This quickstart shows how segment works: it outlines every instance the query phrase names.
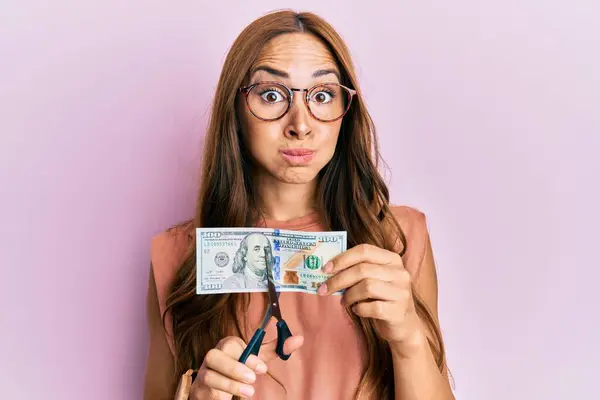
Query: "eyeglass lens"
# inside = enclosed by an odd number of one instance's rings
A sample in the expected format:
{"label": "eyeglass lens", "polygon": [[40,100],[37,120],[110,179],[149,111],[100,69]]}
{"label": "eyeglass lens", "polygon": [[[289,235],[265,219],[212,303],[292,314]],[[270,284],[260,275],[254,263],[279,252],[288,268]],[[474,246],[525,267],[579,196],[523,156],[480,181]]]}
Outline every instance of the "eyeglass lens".
{"label": "eyeglass lens", "polygon": [[[279,118],[286,113],[290,100],[290,95],[285,86],[273,83],[260,83],[252,88],[248,94],[248,105],[252,112],[258,117],[266,120]],[[313,87],[308,94],[308,103],[311,113],[317,118],[325,121],[337,119],[346,111],[350,94],[344,87],[336,84],[327,83]]]}

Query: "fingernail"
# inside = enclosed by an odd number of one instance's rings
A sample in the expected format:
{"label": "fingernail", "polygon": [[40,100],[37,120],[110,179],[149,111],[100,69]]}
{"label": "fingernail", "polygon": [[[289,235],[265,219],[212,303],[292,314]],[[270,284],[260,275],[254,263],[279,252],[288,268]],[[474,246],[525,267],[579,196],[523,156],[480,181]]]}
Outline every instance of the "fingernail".
{"label": "fingernail", "polygon": [[249,397],[253,395],[254,394],[254,390],[252,386],[244,385],[243,385],[240,387],[240,391],[244,396]]}
{"label": "fingernail", "polygon": [[323,271],[326,273],[330,273],[332,269],[333,265],[331,261],[328,261],[323,268]]}
{"label": "fingernail", "polygon": [[255,381],[256,377],[254,373],[250,371],[244,373],[244,377],[245,381],[249,382],[251,383]]}
{"label": "fingernail", "polygon": [[327,285],[325,282],[318,287],[317,292],[320,295],[325,295],[327,292]]}
{"label": "fingernail", "polygon": [[256,371],[259,373],[263,374],[267,372],[267,366],[265,364],[261,363],[256,366]]}

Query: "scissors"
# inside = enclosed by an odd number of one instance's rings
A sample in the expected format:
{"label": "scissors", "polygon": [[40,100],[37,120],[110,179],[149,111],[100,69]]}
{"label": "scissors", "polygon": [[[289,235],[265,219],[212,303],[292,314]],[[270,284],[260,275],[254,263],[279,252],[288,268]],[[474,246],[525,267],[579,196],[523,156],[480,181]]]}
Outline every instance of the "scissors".
{"label": "scissors", "polygon": [[276,292],[274,282],[272,276],[272,259],[266,248],[265,251],[265,258],[267,270],[268,294],[270,302],[266,310],[260,326],[255,332],[241,356],[238,362],[245,363],[250,354],[258,355],[261,346],[265,335],[265,329],[269,322],[273,316],[277,319],[276,328],[277,326],[277,336],[276,353],[281,359],[285,360],[289,359],[290,355],[286,355],[283,349],[284,343],[292,334],[288,327],[286,322],[282,317],[278,300],[280,293]]}

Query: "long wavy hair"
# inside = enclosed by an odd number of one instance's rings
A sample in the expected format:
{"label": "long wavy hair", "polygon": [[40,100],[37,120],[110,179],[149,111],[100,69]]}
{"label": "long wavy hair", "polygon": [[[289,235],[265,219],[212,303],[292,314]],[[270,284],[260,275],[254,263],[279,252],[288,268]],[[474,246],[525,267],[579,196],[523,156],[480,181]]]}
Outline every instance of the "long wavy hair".
{"label": "long wavy hair", "polygon": [[[309,33],[321,40],[336,58],[341,74],[343,84],[356,90],[357,95],[342,122],[338,141],[333,158],[318,174],[317,202],[326,229],[347,231],[348,249],[364,242],[403,254],[406,247],[406,240],[401,228],[391,214],[388,189],[378,170],[380,159],[374,125],[363,101],[348,48],[332,26],[313,13],[297,13],[285,10],[264,15],[245,28],[234,42],[225,60],[217,86],[205,142],[200,186],[194,223],[196,227],[236,227],[255,226],[262,217],[259,212],[251,173],[253,163],[242,138],[236,107],[238,88],[247,83],[249,71],[265,44],[279,35],[289,33]],[[207,352],[224,337],[233,334],[241,336],[243,320],[249,301],[248,293],[201,295],[196,294],[195,236],[190,232],[190,247],[173,282],[163,318],[170,311],[176,356],[174,382],[188,369],[201,364]],[[370,395],[378,399],[392,399],[394,392],[394,379],[391,353],[387,342],[378,336],[371,319],[358,317],[347,309],[353,321],[363,331],[369,356],[355,397]],[[432,333],[429,343],[441,372],[445,369],[444,347],[441,334],[431,313],[414,289],[413,294],[417,312]]]}

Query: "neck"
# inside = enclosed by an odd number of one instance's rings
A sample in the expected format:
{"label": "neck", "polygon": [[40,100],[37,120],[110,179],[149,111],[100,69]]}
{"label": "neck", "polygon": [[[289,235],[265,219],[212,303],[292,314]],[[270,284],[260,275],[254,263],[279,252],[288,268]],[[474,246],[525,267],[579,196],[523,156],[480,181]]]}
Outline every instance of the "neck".
{"label": "neck", "polygon": [[279,221],[285,221],[304,216],[312,212],[316,209],[316,198],[317,180],[315,179],[311,182],[295,184],[281,182],[270,176],[261,175],[256,177],[255,185],[259,188],[258,197],[259,195],[258,203],[259,209],[265,214],[266,218]]}

